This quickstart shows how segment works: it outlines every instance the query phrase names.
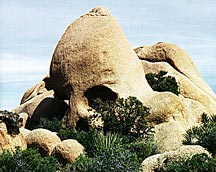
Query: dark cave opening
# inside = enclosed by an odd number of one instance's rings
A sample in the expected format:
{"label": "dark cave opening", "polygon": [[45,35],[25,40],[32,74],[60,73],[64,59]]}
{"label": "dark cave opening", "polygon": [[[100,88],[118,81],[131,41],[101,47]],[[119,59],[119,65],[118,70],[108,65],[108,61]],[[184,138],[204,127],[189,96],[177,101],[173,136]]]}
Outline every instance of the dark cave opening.
{"label": "dark cave opening", "polygon": [[103,101],[107,101],[107,100],[111,101],[115,101],[118,97],[117,93],[113,92],[110,88],[103,86],[95,86],[86,90],[84,94],[85,96],[88,100],[88,104],[91,108],[92,107],[92,103],[93,105],[95,99],[99,98]]}

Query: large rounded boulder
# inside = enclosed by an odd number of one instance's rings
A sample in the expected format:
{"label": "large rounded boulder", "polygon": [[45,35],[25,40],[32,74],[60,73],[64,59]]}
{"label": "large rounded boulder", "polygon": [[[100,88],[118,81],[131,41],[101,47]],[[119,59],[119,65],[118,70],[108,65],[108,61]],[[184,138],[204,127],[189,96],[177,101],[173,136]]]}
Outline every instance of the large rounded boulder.
{"label": "large rounded boulder", "polygon": [[45,155],[50,155],[53,150],[57,144],[61,143],[61,141],[59,137],[54,133],[46,129],[36,129],[32,131],[25,137],[25,138],[27,142],[27,145],[31,147],[32,146],[40,147],[39,148],[40,152]]}
{"label": "large rounded boulder", "polygon": [[136,96],[140,101],[144,100],[144,97],[148,97],[153,92],[144,77],[144,74],[141,63],[130,45],[117,21],[106,8],[100,7],[96,7],[86,14],[82,16],[71,24],[67,29],[61,38],[54,52],[50,68],[50,81],[47,81],[47,89],[53,89],[58,97],[62,99],[69,99],[70,110],[64,119],[65,125],[70,125],[74,126],[79,119],[88,117],[89,115],[88,109],[91,104],[92,99],[100,97],[105,100],[114,100],[118,97]]}

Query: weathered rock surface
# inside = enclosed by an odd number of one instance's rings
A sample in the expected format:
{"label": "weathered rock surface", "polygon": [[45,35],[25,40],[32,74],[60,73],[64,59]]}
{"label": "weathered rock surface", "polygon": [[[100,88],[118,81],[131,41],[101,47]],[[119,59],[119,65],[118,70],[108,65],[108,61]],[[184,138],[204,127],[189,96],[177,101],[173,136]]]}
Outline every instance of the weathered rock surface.
{"label": "weathered rock surface", "polygon": [[28,114],[24,112],[19,114],[18,114],[21,119],[22,117],[22,126],[20,127],[25,128],[28,117]]}
{"label": "weathered rock surface", "polygon": [[43,81],[41,81],[35,85],[27,90],[24,94],[21,100],[21,103],[19,104],[22,104],[26,102],[40,94],[45,93],[43,92],[47,92],[47,89],[45,87],[45,82]]}
{"label": "weathered rock surface", "polygon": [[7,127],[5,123],[4,122],[0,122],[0,129],[5,130],[7,133]]}
{"label": "weathered rock surface", "polygon": [[107,9],[101,7],[97,7],[81,17],[72,23],[67,29],[60,40],[54,52],[50,68],[50,83],[47,83],[49,89],[53,89],[58,97],[64,99],[69,99],[70,103],[70,112],[65,116],[64,121],[66,125],[75,125],[79,118],[86,118],[89,114],[88,109],[92,98],[96,97],[100,97],[104,99],[115,99],[118,97],[123,97],[134,96],[141,100],[142,100],[152,94],[153,92],[144,77],[144,73],[142,68],[142,64],[131,47],[126,38],[116,19],[109,13]]}
{"label": "weathered rock surface", "polygon": [[157,42],[159,43],[149,46],[145,46],[136,48],[135,51],[140,59],[143,60],[147,60],[153,62],[161,62],[161,61],[169,63],[172,67],[190,79],[194,84],[205,92],[214,99],[216,100],[216,97],[214,93],[207,83],[202,78],[192,60],[186,52],[182,49],[174,44],[163,42]]}
{"label": "weathered rock surface", "polygon": [[19,130],[20,132],[24,137],[26,140],[26,137],[29,133],[30,135],[31,130],[29,130],[25,128],[20,128]]}
{"label": "weathered rock surface", "polygon": [[68,108],[68,106],[64,101],[54,97],[54,93],[51,89],[50,91],[45,92],[42,94],[38,95],[21,105],[12,110],[14,112],[18,114],[23,112],[28,114],[29,116],[29,120],[28,118],[27,125],[28,125],[32,123],[37,122],[39,121],[40,117],[49,118],[56,117],[60,117],[64,115]]}
{"label": "weathered rock surface", "polygon": [[[50,74],[45,79],[26,91],[22,99],[21,105],[12,111],[19,113],[24,112],[30,115],[28,121],[38,122],[40,117],[64,116],[63,123],[66,126],[74,126],[78,123],[80,124],[83,118],[88,118],[90,114],[88,110],[91,106],[93,99],[100,98],[103,100],[114,100],[120,97],[126,98],[129,96],[136,96],[145,106],[150,107],[151,115],[147,118],[148,122],[155,125],[155,139],[158,144],[158,152],[160,153],[171,150],[175,150],[179,148],[186,130],[198,123],[202,113],[214,114],[216,110],[216,96],[208,85],[202,78],[199,73],[193,62],[184,50],[173,44],[161,42],[151,46],[147,46],[136,48],[134,53],[117,21],[106,8],[100,7],[96,7],[72,23],[67,29],[61,38],[54,52],[50,68]],[[145,78],[145,73],[157,73],[162,70],[168,71],[168,75],[175,77],[178,83],[180,93],[178,96],[169,92],[157,92],[152,90]],[[69,101],[69,109],[65,102]]]}
{"label": "weathered rock surface", "polygon": [[[166,74],[175,77],[179,87],[179,91],[181,95],[185,98],[189,99],[194,100],[201,103],[206,109],[209,114],[214,114],[216,110],[216,101],[208,94],[202,89],[197,86],[197,84],[193,83],[189,78],[180,72],[174,69],[169,63],[163,62],[149,62],[145,60],[142,60],[143,68],[145,73],[157,73],[162,70],[169,72]],[[195,111],[198,107],[194,109]],[[190,107],[187,108],[191,109]]]}
{"label": "weathered rock surface", "polygon": [[210,156],[210,155],[203,147],[196,145],[192,145],[194,146],[183,146],[179,149],[175,151],[166,152],[162,154],[157,154],[149,157],[144,160],[141,165],[142,169],[143,172],[148,172],[163,171],[164,166],[168,163],[172,161],[178,160],[178,158],[182,158],[185,159],[189,157],[191,157],[196,154],[199,154],[204,153]]}
{"label": "weathered rock surface", "polygon": [[38,146],[42,154],[49,155],[50,155],[54,148],[57,144],[61,143],[61,141],[59,137],[54,133],[48,130],[44,129],[34,129],[36,130],[32,130],[25,138],[28,146]]}
{"label": "weathered rock surface", "polygon": [[147,119],[150,123],[157,124],[174,120],[184,120],[183,118],[187,117],[186,116],[186,114],[184,112],[184,104],[180,98],[174,94],[173,94],[169,92],[161,92],[156,94],[155,94],[147,99],[146,103],[144,104],[148,107],[150,107],[150,113],[151,113],[147,118]]}
{"label": "weathered rock surface", "polygon": [[82,154],[84,154],[84,148],[77,140],[69,139],[61,142],[60,144],[56,145],[52,153],[52,156],[57,157],[60,162],[65,163],[70,163],[75,162],[76,158]]}
{"label": "weathered rock surface", "polygon": [[27,145],[23,135],[21,133],[14,135],[9,135],[5,129],[1,129],[0,127],[0,154],[1,154],[3,150],[8,150],[12,152],[15,151],[16,147],[20,147],[22,151],[23,150],[27,148]]}
{"label": "weathered rock surface", "polygon": [[162,70],[168,72],[167,75],[174,77],[178,83],[180,95],[176,96],[169,92],[170,95],[166,95],[166,93],[159,93],[148,98],[145,104],[149,107],[151,107],[151,115],[146,119],[155,125],[155,139],[158,144],[158,152],[162,153],[163,152],[176,149],[180,147],[183,138],[183,134],[191,127],[198,124],[200,122],[200,118],[203,113],[214,114],[216,110],[216,102],[215,95],[207,83],[203,80],[194,64],[191,59],[184,50],[173,44],[161,42],[151,46],[147,46],[136,48],[135,51],[141,60],[145,74],[150,73],[158,73]]}

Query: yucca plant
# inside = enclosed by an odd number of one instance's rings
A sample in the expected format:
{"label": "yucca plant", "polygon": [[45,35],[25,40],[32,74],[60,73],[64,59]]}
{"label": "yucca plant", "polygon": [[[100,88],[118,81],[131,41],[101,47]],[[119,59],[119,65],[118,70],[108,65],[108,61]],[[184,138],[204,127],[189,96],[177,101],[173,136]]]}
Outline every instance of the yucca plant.
{"label": "yucca plant", "polygon": [[121,137],[117,134],[108,133],[105,135],[101,134],[103,133],[98,133],[94,139],[92,147],[93,154],[93,158],[83,157],[81,156],[71,167],[71,171],[78,172],[109,172],[113,171],[118,172],[139,172],[139,168],[140,164],[138,161],[136,154],[125,148],[122,142],[123,141]]}
{"label": "yucca plant", "polygon": [[201,119],[201,126],[195,126],[188,130],[184,136],[183,144],[188,145],[200,145],[206,148],[207,148],[208,151],[211,152],[214,157],[216,156],[216,119],[216,115],[210,116],[209,116],[206,114],[202,114]]}
{"label": "yucca plant", "polygon": [[109,132],[104,135],[104,134],[98,132],[96,136],[97,137],[94,137],[92,146],[92,150],[94,155],[101,154],[107,149],[111,149],[115,147],[122,146],[123,142],[123,138],[119,135],[117,134],[113,134]]}

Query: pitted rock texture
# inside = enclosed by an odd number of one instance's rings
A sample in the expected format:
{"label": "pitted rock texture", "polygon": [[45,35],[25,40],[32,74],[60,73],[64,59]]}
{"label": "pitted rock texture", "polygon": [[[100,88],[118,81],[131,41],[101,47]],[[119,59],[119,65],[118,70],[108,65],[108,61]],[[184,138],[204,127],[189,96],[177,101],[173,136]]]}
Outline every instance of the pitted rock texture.
{"label": "pitted rock texture", "polygon": [[59,137],[54,133],[46,129],[39,128],[39,129],[32,130],[25,138],[28,146],[35,146],[39,147],[40,152],[45,155],[50,155],[57,144],[61,143],[61,141]]}
{"label": "pitted rock texture", "polygon": [[210,96],[214,99],[216,100],[216,97],[214,93],[207,83],[205,82],[199,73],[198,69],[197,69],[192,60],[186,52],[182,49],[176,45],[174,44],[163,42],[157,42],[159,43],[153,45],[140,47],[136,48],[135,51],[140,59],[149,61],[154,62],[161,62],[161,61],[169,63],[173,68],[187,77],[198,87],[204,91]]}
{"label": "pitted rock texture", "polygon": [[11,111],[18,114],[23,113],[27,113],[28,115],[28,119],[27,121],[23,120],[28,123],[26,123],[26,127],[33,127],[29,125],[37,125],[41,117],[46,118],[50,118],[50,119],[54,117],[60,118],[64,115],[68,108],[68,105],[62,100],[60,100],[54,96],[54,94],[53,90],[50,90],[38,95],[37,95],[24,103],[20,105]]}
{"label": "pitted rock texture", "polygon": [[[150,115],[147,119],[149,123],[155,125],[155,138],[158,144],[158,152],[161,153],[167,151],[178,149],[181,145],[183,136],[187,129],[198,124],[202,113],[210,114],[215,113],[216,107],[216,96],[206,82],[203,80],[193,62],[186,52],[179,47],[173,44],[161,42],[154,45],[140,47],[133,50],[126,38],[116,19],[111,14],[108,9],[101,7],[96,7],[72,23],[65,32],[58,43],[53,55],[50,67],[50,74],[41,82],[27,91],[24,95],[22,101],[23,104],[13,110],[18,113],[25,112],[29,114],[29,120],[34,120],[38,121],[40,117],[49,117],[57,113],[64,116],[63,121],[63,126],[72,126],[81,125],[83,121],[91,115],[89,111],[94,98],[100,98],[103,100],[115,100],[120,97],[126,98],[130,96],[137,97],[145,106],[150,107]],[[170,92],[157,92],[152,90],[145,78],[145,74],[150,73],[157,73],[161,70],[166,70],[168,74],[176,78],[180,91],[178,96]],[[66,100],[69,105],[68,110],[62,111],[56,107],[63,107]],[[52,102],[58,99],[58,103]]]}
{"label": "pitted rock texture", "polygon": [[[89,89],[96,87],[105,87],[115,93],[119,97],[123,97],[134,96],[141,100],[142,100],[152,94],[153,92],[144,77],[144,74],[141,63],[127,40],[116,19],[110,15],[100,15],[106,13],[104,8],[98,8],[91,11],[91,12],[81,17],[75,21],[69,26],[60,40],[54,52],[50,68],[50,88],[53,89],[58,97],[64,99],[69,99],[70,103],[70,111],[64,119],[66,125],[75,125],[79,118],[83,118],[88,117],[89,114],[88,109],[89,101],[84,94]],[[92,16],[92,13],[99,14]],[[108,95],[106,99],[110,99]]]}
{"label": "pitted rock texture", "polygon": [[45,82],[43,81],[41,81],[35,85],[27,90],[26,91],[23,96],[21,100],[21,103],[19,104],[23,104],[33,98],[40,94],[41,94],[47,91],[47,89],[45,87]]}
{"label": "pitted rock texture", "polygon": [[27,148],[27,144],[24,137],[21,133],[15,135],[11,135],[7,133],[7,130],[0,128],[0,155],[3,151],[4,150],[9,150],[11,152],[15,151],[18,146],[19,148],[20,146],[21,150],[25,150]]}
{"label": "pitted rock texture", "polygon": [[191,157],[196,154],[200,154],[204,153],[208,155],[209,156],[211,156],[208,151],[206,151],[203,147],[196,145],[191,145],[189,146],[183,146],[178,149],[175,151],[166,152],[162,154],[157,154],[149,157],[144,160],[141,165],[141,168],[143,172],[149,172],[164,171],[164,167],[168,162],[172,162],[173,161],[178,160],[178,158],[186,159],[189,157]]}
{"label": "pitted rock texture", "polygon": [[151,62],[144,60],[142,60],[143,68],[145,73],[159,73],[159,71],[163,70],[169,72],[166,74],[175,77],[179,87],[179,91],[181,95],[185,98],[187,98],[201,103],[206,109],[208,114],[214,114],[216,110],[216,102],[213,97],[206,93],[204,90],[197,86],[197,84],[192,81],[186,76],[180,72],[174,69],[169,63],[163,62]]}
{"label": "pitted rock texture", "polygon": [[60,162],[65,163],[70,163],[75,162],[76,158],[82,154],[84,154],[84,147],[76,140],[72,139],[68,139],[63,141],[57,145],[55,147],[52,153],[52,156],[57,157]]}

